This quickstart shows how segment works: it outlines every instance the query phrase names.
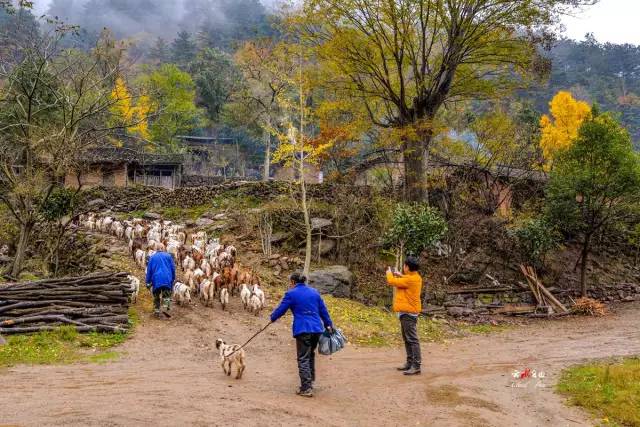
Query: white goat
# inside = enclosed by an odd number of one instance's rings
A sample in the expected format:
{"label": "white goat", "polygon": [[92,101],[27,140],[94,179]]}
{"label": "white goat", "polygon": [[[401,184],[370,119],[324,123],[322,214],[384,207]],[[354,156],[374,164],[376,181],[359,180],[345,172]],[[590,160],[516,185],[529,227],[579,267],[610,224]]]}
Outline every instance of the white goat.
{"label": "white goat", "polygon": [[266,300],[265,295],[263,291],[260,287],[260,286],[256,284],[253,286],[252,295],[257,295],[259,299],[262,306],[264,306],[266,302]]}
{"label": "white goat", "polygon": [[242,284],[241,286],[240,297],[243,304],[245,311],[248,307],[250,298],[252,294],[249,288],[246,284]]}
{"label": "white goat", "polygon": [[227,288],[223,287],[220,292],[220,301],[222,308],[222,310],[226,310],[226,307],[229,303],[229,292]]}
{"label": "white goat", "polygon": [[136,303],[140,288],[140,281],[137,277],[130,275],[126,276],[128,277],[130,284],[132,293],[131,295],[131,299],[132,303]]}
{"label": "white goat", "polygon": [[206,279],[200,283],[199,287],[200,295],[203,301],[205,306],[213,305],[213,285],[210,280]]}
{"label": "white goat", "polygon": [[178,304],[182,305],[185,303],[191,304],[191,289],[185,284],[180,282],[176,282],[173,288],[173,293],[175,297]]}
{"label": "white goat", "polygon": [[141,249],[137,249],[135,253],[135,261],[137,265],[141,268],[144,268],[146,263],[146,252]]}
{"label": "white goat", "polygon": [[249,311],[258,316],[263,307],[263,304],[259,296],[255,294],[252,294],[249,300]]}
{"label": "white goat", "polygon": [[187,255],[184,260],[183,259],[182,266],[183,270],[195,270],[196,264],[195,266],[195,262],[192,257]]}

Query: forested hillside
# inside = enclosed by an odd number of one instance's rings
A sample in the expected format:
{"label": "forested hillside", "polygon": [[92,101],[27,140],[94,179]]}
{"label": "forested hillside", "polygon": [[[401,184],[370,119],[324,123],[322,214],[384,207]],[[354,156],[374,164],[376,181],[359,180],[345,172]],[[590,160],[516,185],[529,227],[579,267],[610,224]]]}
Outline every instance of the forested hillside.
{"label": "forested hillside", "polygon": [[640,147],[640,47],[628,44],[622,45],[607,43],[600,43],[588,34],[585,41],[562,40],[558,42],[549,54],[552,66],[549,81],[538,89],[523,94],[524,97],[532,97],[539,112],[546,113],[549,101],[557,91],[568,90],[577,98],[592,103],[598,103],[603,110],[619,113],[622,122],[632,135],[636,147]]}
{"label": "forested hillside", "polygon": [[148,50],[153,40],[159,38],[171,41],[181,30],[191,33],[201,47],[214,47],[231,49],[240,41],[271,34],[272,32],[267,11],[261,0],[178,0],[142,0],[138,1],[118,0],[54,0],[48,8],[48,14],[70,24],[80,25],[84,34],[88,37],[96,37],[103,28],[109,28],[119,38],[133,38],[142,50]]}

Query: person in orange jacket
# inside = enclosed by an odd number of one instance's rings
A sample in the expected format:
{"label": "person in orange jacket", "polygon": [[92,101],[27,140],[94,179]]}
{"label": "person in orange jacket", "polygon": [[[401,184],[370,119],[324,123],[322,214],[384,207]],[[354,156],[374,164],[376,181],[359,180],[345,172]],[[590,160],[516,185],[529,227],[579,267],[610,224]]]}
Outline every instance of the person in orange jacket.
{"label": "person in orange jacket", "polygon": [[398,313],[401,326],[402,335],[405,346],[407,358],[404,366],[397,369],[407,375],[419,375],[421,372],[421,352],[417,326],[418,317],[421,312],[421,293],[423,280],[419,273],[419,264],[417,259],[413,257],[408,257],[404,263],[402,274],[392,272],[390,266],[387,270],[386,277],[388,285],[396,288],[393,304],[393,311]]}

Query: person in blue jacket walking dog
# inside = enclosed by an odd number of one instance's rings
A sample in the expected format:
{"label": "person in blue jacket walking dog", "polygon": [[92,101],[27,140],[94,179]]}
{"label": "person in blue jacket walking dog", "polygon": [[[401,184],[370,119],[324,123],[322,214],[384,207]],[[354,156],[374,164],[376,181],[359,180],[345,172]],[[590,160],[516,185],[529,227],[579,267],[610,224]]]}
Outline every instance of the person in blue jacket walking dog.
{"label": "person in blue jacket walking dog", "polygon": [[170,311],[170,304],[172,295],[173,285],[176,279],[176,272],[175,263],[172,255],[164,251],[159,251],[149,258],[146,274],[146,284],[147,288],[151,288],[154,301],[154,315],[160,318],[161,306],[164,303],[166,311]]}
{"label": "person in blue jacket walking dog", "polygon": [[321,335],[326,329],[332,332],[333,324],[323,299],[317,290],[306,285],[306,277],[300,273],[293,273],[290,277],[290,288],[285,294],[281,302],[271,315],[271,322],[275,322],[289,310],[293,313],[293,336],[296,340],[298,368],[301,384],[297,394],[304,397],[313,397],[313,384],[315,380],[315,352]]}

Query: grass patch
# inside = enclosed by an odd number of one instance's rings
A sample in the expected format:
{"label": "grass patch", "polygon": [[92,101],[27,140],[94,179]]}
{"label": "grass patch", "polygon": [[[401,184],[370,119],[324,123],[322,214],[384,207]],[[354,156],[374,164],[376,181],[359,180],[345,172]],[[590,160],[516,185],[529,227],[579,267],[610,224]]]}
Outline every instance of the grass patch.
{"label": "grass patch", "polygon": [[[341,328],[351,343],[362,345],[380,347],[385,346],[398,345],[402,343],[399,320],[396,315],[377,307],[369,307],[351,300],[324,296],[327,305],[333,320],[337,327]],[[436,342],[444,340],[447,334],[442,324],[421,317],[418,322],[418,331],[422,342]]]}
{"label": "grass patch", "polygon": [[188,208],[176,207],[166,207],[162,208],[159,212],[163,218],[173,221],[184,220],[195,220],[199,218],[208,211],[212,209],[212,205],[203,205]]}
{"label": "grass patch", "polygon": [[244,194],[237,192],[229,192],[214,197],[212,204],[213,208],[220,210],[226,210],[231,208],[237,210],[247,209],[260,207],[265,202],[254,196]]}
{"label": "grass patch", "polygon": [[559,392],[569,397],[569,403],[586,409],[601,419],[602,423],[606,425],[640,426],[640,358],[631,358],[618,362],[598,363],[572,367],[564,371],[557,386]]}
{"label": "grass patch", "polygon": [[[63,326],[52,331],[47,331],[29,335],[6,336],[7,344],[0,347],[0,367],[8,367],[20,364],[62,364],[83,361],[98,361],[103,362],[115,358],[116,351],[104,352],[106,350],[120,344],[126,340],[128,333],[99,333],[79,334],[73,326]],[[97,354],[87,355],[87,350],[93,350]]]}

